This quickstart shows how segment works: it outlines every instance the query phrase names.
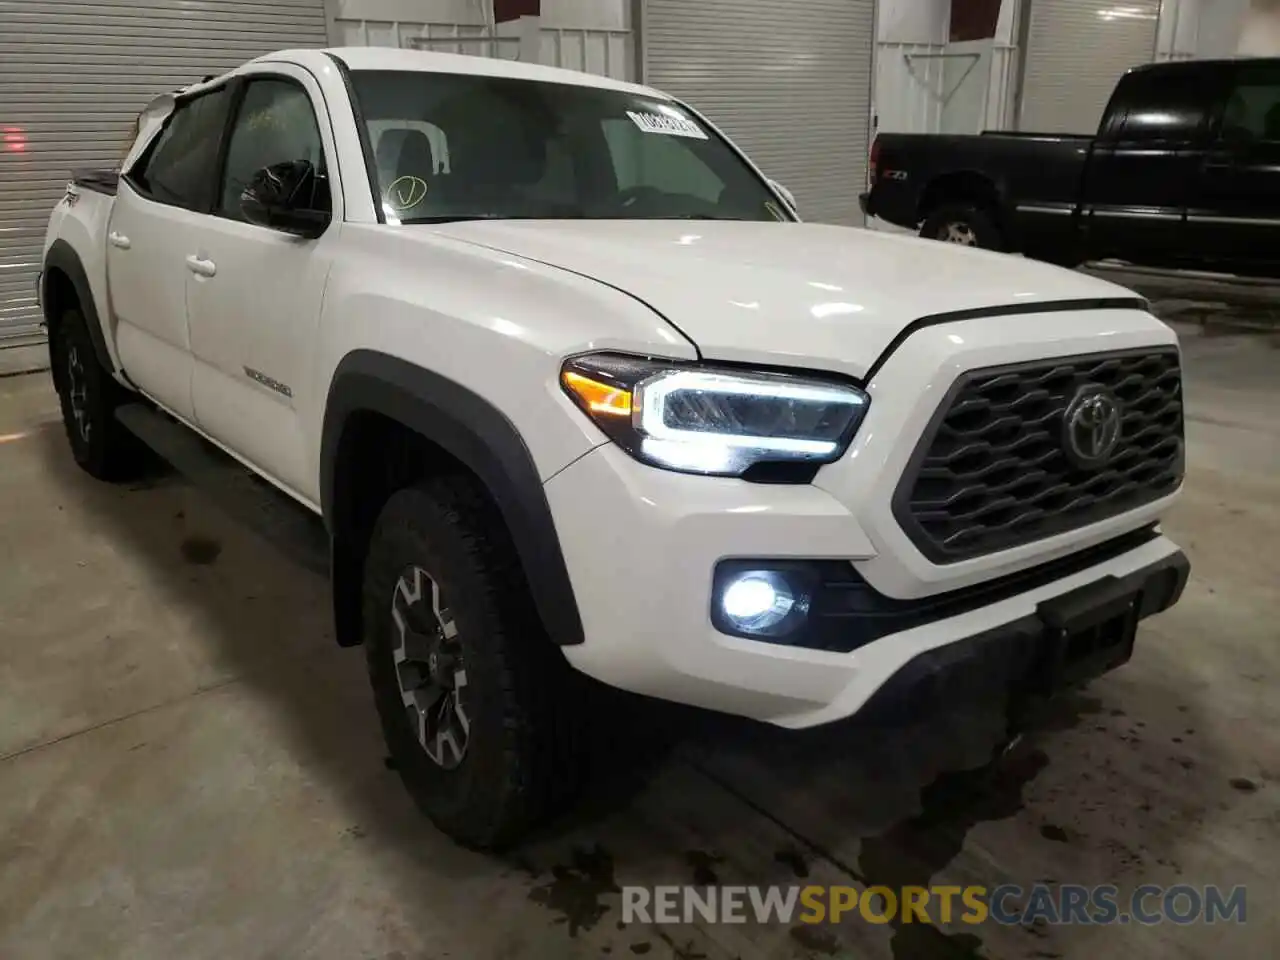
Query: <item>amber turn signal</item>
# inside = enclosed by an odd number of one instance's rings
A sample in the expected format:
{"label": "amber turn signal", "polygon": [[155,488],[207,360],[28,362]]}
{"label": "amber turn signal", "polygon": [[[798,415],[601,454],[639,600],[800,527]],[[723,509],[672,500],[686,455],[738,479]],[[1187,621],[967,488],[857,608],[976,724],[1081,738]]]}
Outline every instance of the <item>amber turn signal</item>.
{"label": "amber turn signal", "polygon": [[591,413],[622,417],[630,417],[632,413],[632,394],[626,389],[600,382],[582,374],[566,369],[561,374],[562,385]]}

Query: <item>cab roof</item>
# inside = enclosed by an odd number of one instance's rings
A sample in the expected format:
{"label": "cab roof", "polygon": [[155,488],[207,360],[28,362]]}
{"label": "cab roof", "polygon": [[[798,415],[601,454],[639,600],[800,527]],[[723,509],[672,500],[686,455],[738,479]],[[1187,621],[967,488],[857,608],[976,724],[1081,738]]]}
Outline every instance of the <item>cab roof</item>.
{"label": "cab roof", "polygon": [[322,49],[289,49],[266,55],[250,62],[286,61],[315,68],[319,57],[329,62],[329,57],[337,58],[352,71],[390,71],[431,72],[499,77],[609,89],[669,99],[666,95],[649,87],[577,71],[499,58],[371,46]]}

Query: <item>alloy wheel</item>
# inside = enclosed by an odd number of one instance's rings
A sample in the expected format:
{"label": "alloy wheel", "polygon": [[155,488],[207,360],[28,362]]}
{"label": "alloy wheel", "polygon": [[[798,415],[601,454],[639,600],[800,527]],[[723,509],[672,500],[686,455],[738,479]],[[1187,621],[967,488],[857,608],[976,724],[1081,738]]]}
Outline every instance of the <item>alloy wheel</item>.
{"label": "alloy wheel", "polygon": [[69,400],[79,436],[82,442],[89,443],[92,426],[88,410],[88,386],[84,366],[76,345],[72,344],[67,349],[67,380]]}
{"label": "alloy wheel", "polygon": [[397,678],[408,721],[426,755],[442,769],[455,769],[465,757],[469,738],[470,724],[466,703],[467,676],[455,620],[443,600],[438,582],[420,567],[412,566],[403,571],[394,589],[392,600],[392,650]]}
{"label": "alloy wheel", "polygon": [[946,224],[939,232],[938,239],[946,242],[969,246],[977,246],[978,242],[976,234],[971,224],[961,221],[954,221]]}

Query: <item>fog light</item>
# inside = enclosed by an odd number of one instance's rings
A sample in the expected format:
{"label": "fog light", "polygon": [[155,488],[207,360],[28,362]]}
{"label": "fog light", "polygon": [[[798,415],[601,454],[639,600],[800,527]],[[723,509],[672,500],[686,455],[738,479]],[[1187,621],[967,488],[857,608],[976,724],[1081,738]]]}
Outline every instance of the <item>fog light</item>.
{"label": "fog light", "polygon": [[739,637],[785,643],[800,632],[807,619],[814,586],[813,577],[805,564],[791,561],[725,560],[718,563],[713,579],[711,618],[714,625],[722,632]]}
{"label": "fog light", "polygon": [[750,632],[764,631],[780,623],[794,608],[794,596],[783,578],[772,571],[751,571],[738,577],[726,587],[721,601],[724,612],[731,622],[740,629]]}

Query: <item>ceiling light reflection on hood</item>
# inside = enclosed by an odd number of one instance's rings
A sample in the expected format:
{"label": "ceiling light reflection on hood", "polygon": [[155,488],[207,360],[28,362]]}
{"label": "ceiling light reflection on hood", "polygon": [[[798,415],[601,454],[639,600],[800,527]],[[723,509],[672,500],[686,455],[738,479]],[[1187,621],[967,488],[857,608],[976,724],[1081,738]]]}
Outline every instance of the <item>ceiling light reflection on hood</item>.
{"label": "ceiling light reflection on hood", "polygon": [[810,308],[811,314],[816,318],[825,318],[835,316],[859,313],[865,309],[862,305],[836,301],[838,302],[829,302],[819,303]]}

